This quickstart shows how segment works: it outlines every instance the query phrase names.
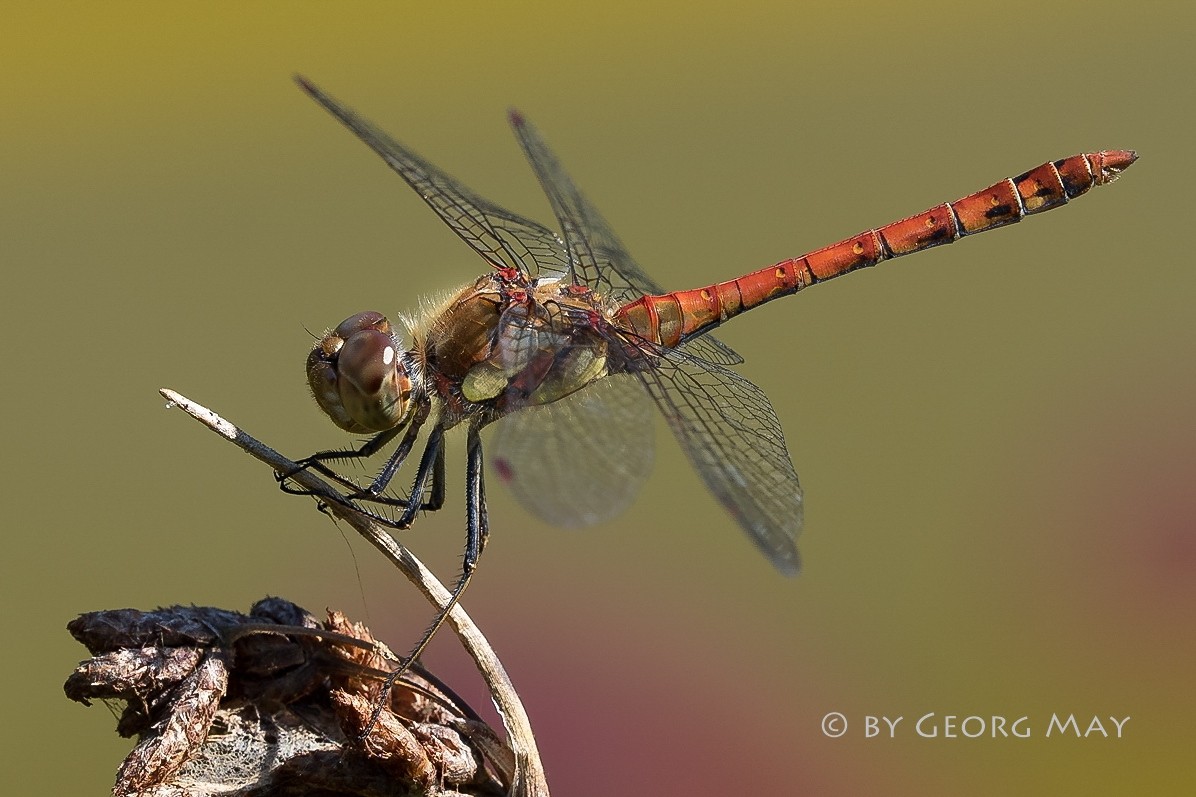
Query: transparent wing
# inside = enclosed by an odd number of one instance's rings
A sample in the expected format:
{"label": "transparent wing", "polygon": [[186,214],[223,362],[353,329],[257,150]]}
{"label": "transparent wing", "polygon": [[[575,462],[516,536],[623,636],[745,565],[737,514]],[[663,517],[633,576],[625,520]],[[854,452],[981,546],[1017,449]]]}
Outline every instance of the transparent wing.
{"label": "transparent wing", "polygon": [[630,375],[616,375],[600,380],[558,401],[517,412],[499,421],[488,459],[495,476],[509,488],[523,507],[549,524],[567,527],[591,526],[619,515],[633,502],[651,470],[654,455],[652,408],[641,383]]}
{"label": "transparent wing", "polygon": [[557,233],[543,226],[504,209],[475,194],[463,185],[417,155],[304,79],[300,77],[296,81],[317,102],[335,116],[390,165],[460,237],[493,266],[514,268],[529,276],[563,277],[571,271],[569,251]]}
{"label": "transparent wing", "polygon": [[[598,211],[579,191],[535,128],[518,111],[510,111],[509,116],[514,131],[546,194],[563,233],[566,245],[572,257],[572,279],[623,305],[645,295],[658,295],[666,292],[633,259]],[[730,366],[744,361],[740,355],[710,335],[705,335],[686,344],[686,351],[714,363]]]}
{"label": "transparent wing", "polygon": [[762,389],[733,371],[706,362],[683,351],[658,349],[655,367],[636,373],[666,418],[679,443],[709,489],[738,522],[761,552],[785,575],[795,575],[801,564],[795,541],[803,524],[802,490],[790,458],[777,414]]}

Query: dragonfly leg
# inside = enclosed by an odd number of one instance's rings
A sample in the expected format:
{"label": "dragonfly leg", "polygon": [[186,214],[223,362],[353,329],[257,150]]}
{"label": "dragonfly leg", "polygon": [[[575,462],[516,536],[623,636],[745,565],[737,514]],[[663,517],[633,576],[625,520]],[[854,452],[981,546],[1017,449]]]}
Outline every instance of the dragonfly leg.
{"label": "dragonfly leg", "polygon": [[484,479],[483,454],[478,426],[470,426],[467,444],[467,542],[464,559],[463,570],[471,575],[488,539],[488,517]]}
{"label": "dragonfly leg", "polygon": [[[366,490],[359,490],[354,497],[370,500],[377,499],[390,483],[408,456],[429,413],[428,408],[424,408],[412,418],[401,443]],[[430,434],[424,456],[428,457],[428,451],[432,441]],[[440,481],[443,482],[443,462],[440,462]],[[443,458],[443,446],[439,445],[440,452]],[[433,478],[434,488],[437,480]],[[421,463],[421,471],[425,470]],[[432,434],[437,434],[435,429]]]}
{"label": "dragonfly leg", "polygon": [[[334,450],[321,451],[299,460],[295,469],[286,473],[276,473],[275,477],[284,493],[300,495],[310,495],[311,491],[291,486],[288,480],[300,471],[310,469],[353,491],[360,491],[360,486],[352,480],[340,474],[324,463],[328,461],[343,461],[370,457],[392,440],[401,430],[397,428],[382,432],[371,438],[358,449]],[[409,429],[404,441],[411,437],[411,442],[406,445],[409,451],[414,439]]]}
{"label": "dragonfly leg", "polygon": [[432,485],[429,499],[421,508],[426,511],[437,511],[442,508],[444,503],[446,482],[445,473],[445,455],[444,446],[441,446],[435,463],[432,475]]}
{"label": "dragonfly leg", "polygon": [[[436,511],[442,508],[445,498],[445,448],[443,442],[443,430],[438,427],[429,437],[411,493],[412,499],[383,498],[380,493],[392,477],[392,473],[379,487],[381,475],[368,489],[348,496],[352,500],[363,500],[404,508],[404,513],[399,519],[394,520],[370,513],[371,517],[385,525],[402,530],[408,529],[414,521],[415,514],[420,511]],[[421,500],[430,479],[431,483],[427,501]],[[421,502],[413,503],[417,495]]]}
{"label": "dragonfly leg", "polygon": [[[389,524],[401,530],[409,528],[414,521],[416,514],[423,509],[438,509],[443,502],[444,484],[444,428],[438,425],[431,430],[422,455],[410,495],[401,516]],[[385,469],[368,491],[355,497],[376,498],[379,491],[385,488],[394,474]],[[428,489],[429,479],[432,483],[431,501],[425,503],[422,499]],[[436,502],[438,496],[441,502]]]}
{"label": "dragonfly leg", "polygon": [[374,436],[358,449],[334,450],[321,451],[299,460],[295,469],[286,473],[276,473],[275,477],[283,491],[290,494],[309,495],[310,491],[291,486],[287,481],[297,473],[303,470],[311,469],[347,488],[354,490],[360,489],[356,483],[340,474],[324,463],[328,461],[335,461],[365,458],[371,456],[396,436],[399,429],[385,431]]}
{"label": "dragonfly leg", "polygon": [[406,507],[408,502],[402,499],[381,498],[381,494],[408,457],[430,412],[425,408],[413,415],[406,427],[402,440],[381,471],[368,488],[363,490],[358,483],[340,474],[324,462],[367,458],[375,454],[395,437],[404,427],[400,426],[377,434],[358,449],[320,451],[299,461],[299,467],[296,471],[276,476],[282,490],[290,494],[309,495],[309,491],[289,486],[287,480],[299,470],[311,469],[332,480],[350,491],[350,499],[359,498],[383,504]]}
{"label": "dragonfly leg", "polygon": [[[362,734],[362,738],[368,736],[389,699],[389,694],[394,684],[417,660],[460,599],[475,572],[482,551],[488,538],[488,523],[484,481],[483,454],[478,424],[470,424],[467,441],[466,495],[467,534],[461,574],[450,595],[449,599],[413,649],[385,679],[380,697]],[[443,455],[436,458],[443,470]],[[428,450],[425,448],[424,460],[428,460]],[[437,427],[433,435],[444,432]],[[441,479],[441,495],[443,499],[443,479]],[[436,479],[433,477],[434,495]],[[444,446],[438,445],[442,453]]]}
{"label": "dragonfly leg", "polygon": [[[436,511],[443,507],[445,496],[445,463],[444,428],[436,425],[429,434],[412,487],[409,499],[391,498],[377,494],[373,489],[384,490],[394,473],[388,468],[384,468],[384,475],[388,477],[379,487],[377,479],[370,489],[362,490],[354,483],[346,481],[353,490],[349,494],[342,496],[340,502],[386,527],[398,530],[407,530],[412,526],[418,513],[422,511]],[[365,509],[354,502],[359,500],[389,506],[399,507],[404,511],[396,518]],[[410,430],[392,459],[401,462],[409,452],[417,433]],[[303,494],[300,490],[283,486],[284,491],[295,494]],[[323,464],[317,463],[310,466],[322,472]],[[322,504],[320,508],[323,512],[326,507]],[[428,500],[422,500],[426,493]]]}

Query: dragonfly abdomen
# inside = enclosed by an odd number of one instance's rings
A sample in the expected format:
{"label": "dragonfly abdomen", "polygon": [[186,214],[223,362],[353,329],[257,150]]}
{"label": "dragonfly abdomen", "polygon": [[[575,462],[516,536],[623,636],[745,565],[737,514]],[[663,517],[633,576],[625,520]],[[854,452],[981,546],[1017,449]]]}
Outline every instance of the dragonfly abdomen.
{"label": "dragonfly abdomen", "polygon": [[948,202],[880,228],[871,229],[801,257],[784,261],[738,278],[702,288],[643,297],[620,308],[618,316],[643,337],[670,348],[756,306],[815,284],[883,261],[954,241],[969,235],[1020,221],[1024,217],[1060,206],[1095,186],[1111,182],[1137,158],[1133,151],[1104,151],[1082,154],[1041,165],[1014,178],[1008,178],[953,202]]}

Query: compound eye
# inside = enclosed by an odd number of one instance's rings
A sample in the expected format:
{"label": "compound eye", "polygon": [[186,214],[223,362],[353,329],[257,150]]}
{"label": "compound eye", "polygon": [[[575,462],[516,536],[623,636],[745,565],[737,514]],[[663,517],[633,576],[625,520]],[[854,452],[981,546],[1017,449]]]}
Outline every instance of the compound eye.
{"label": "compound eye", "polygon": [[388,335],[392,335],[392,330],[388,320],[383,314],[375,311],[366,311],[354,315],[341,322],[326,338],[334,337],[344,340],[361,331],[372,329]]}
{"label": "compound eye", "polygon": [[351,316],[325,336],[312,350],[307,359],[308,382],[317,403],[339,427],[355,433],[386,431],[398,425],[405,415],[411,388],[410,378],[398,343],[386,318],[379,313],[371,311]]}

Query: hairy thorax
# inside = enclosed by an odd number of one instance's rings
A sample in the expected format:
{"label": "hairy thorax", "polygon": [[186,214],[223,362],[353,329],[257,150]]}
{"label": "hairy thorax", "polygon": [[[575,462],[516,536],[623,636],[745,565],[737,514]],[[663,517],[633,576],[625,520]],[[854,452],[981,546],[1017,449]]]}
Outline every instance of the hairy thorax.
{"label": "hairy thorax", "polygon": [[432,313],[424,334],[416,337],[415,355],[422,359],[428,390],[444,402],[448,420],[455,423],[478,412],[489,415],[488,421],[524,407],[556,401],[607,375],[626,370],[626,346],[614,321],[616,307],[585,287],[544,279],[529,281],[495,272],[485,276],[463,289]]}

